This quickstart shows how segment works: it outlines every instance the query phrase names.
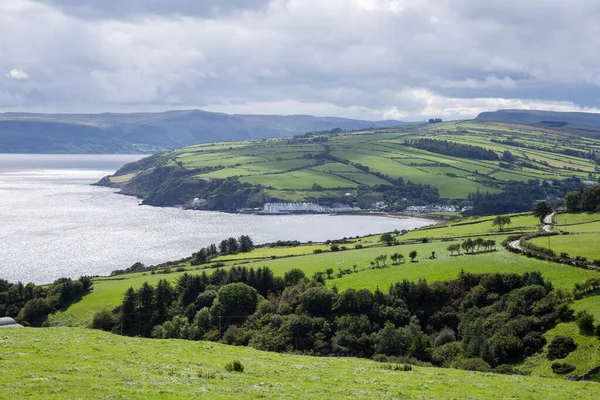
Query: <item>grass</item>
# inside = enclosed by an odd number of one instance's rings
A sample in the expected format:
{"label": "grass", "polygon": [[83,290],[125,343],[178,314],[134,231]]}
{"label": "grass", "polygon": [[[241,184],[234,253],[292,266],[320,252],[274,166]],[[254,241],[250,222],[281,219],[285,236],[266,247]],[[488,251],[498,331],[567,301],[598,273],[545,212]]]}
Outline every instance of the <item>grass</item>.
{"label": "grass", "polygon": [[[0,381],[11,384],[3,385],[2,396],[9,399],[120,398],[159,399],[201,398],[222,399],[238,398],[345,399],[363,398],[450,399],[462,398],[477,399],[505,399],[509,398],[530,399],[599,398],[600,385],[588,382],[573,382],[535,377],[488,374],[447,369],[414,367],[412,371],[392,371],[377,363],[368,360],[341,358],[321,358],[262,352],[248,348],[227,346],[214,343],[173,340],[157,340],[123,337],[98,331],[73,328],[25,329],[3,329],[0,335]],[[238,359],[244,366],[244,373],[227,373],[224,365]]]}
{"label": "grass", "polygon": [[469,218],[455,222],[452,221],[421,229],[413,230],[402,237],[406,239],[417,238],[445,238],[469,236],[482,235],[497,235],[502,234],[506,235],[523,232],[533,232],[537,230],[539,225],[539,220],[531,214],[517,214],[515,215],[510,215],[511,220],[511,224],[504,227],[503,232],[499,232],[498,227],[493,227],[493,221],[494,217],[475,217]]}
{"label": "grass", "polygon": [[573,234],[571,235],[552,236],[549,241],[548,238],[544,237],[536,238],[529,241],[531,243],[541,247],[547,248],[550,241],[550,247],[556,254],[567,253],[572,257],[579,256],[586,257],[589,261],[600,260],[600,237],[596,234]]}

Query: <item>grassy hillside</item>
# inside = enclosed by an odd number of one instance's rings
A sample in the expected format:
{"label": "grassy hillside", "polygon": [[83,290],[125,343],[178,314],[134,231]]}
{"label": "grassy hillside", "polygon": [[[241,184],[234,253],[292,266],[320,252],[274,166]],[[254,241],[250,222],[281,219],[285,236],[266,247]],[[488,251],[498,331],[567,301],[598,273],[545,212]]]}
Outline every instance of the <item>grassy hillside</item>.
{"label": "grassy hillside", "polygon": [[[412,231],[399,238],[401,245],[385,247],[379,240],[379,235],[349,240],[345,245],[349,250],[344,251],[313,254],[314,250],[327,250],[330,246],[319,243],[294,247],[269,247],[259,248],[247,253],[221,256],[213,260],[226,263],[225,269],[235,265],[258,268],[266,265],[279,277],[294,268],[301,268],[308,278],[331,267],[334,271],[331,278],[326,281],[328,286],[335,286],[341,290],[349,288],[366,288],[372,290],[379,287],[385,290],[393,283],[406,279],[413,281],[423,278],[430,282],[454,280],[461,270],[474,273],[490,273],[494,272],[521,273],[529,271],[541,271],[546,279],[550,279],[556,287],[572,289],[575,283],[583,283],[587,278],[600,276],[600,272],[543,261],[508,252],[500,244],[505,237],[517,231],[531,232],[537,229],[536,219],[530,215],[512,215],[513,223],[501,233],[492,228],[490,218],[470,218],[458,223],[445,223],[431,228]],[[96,311],[114,308],[121,303],[125,290],[131,286],[137,289],[145,282],[155,284],[161,279],[167,279],[174,282],[183,272],[176,272],[174,267],[169,274],[138,273],[106,278],[95,279],[93,292],[72,305],[67,309],[49,317],[50,325],[87,325]],[[451,243],[459,243],[466,238],[480,236],[497,241],[497,251],[470,255],[451,256],[446,249]],[[408,262],[381,269],[371,269],[370,262],[380,254],[392,255],[397,252],[402,253]],[[206,266],[190,266],[188,261],[179,264],[189,273],[201,273]],[[415,249],[418,262],[409,262],[408,254]],[[339,269],[353,271],[339,277]],[[433,251],[437,254],[435,259],[428,259]],[[365,246],[361,249],[354,249],[356,244]],[[429,243],[422,243],[422,238],[428,238]],[[210,267],[206,273],[213,273]]]}
{"label": "grassy hillside", "polygon": [[[11,382],[2,388],[2,396],[10,399],[33,398],[47,399],[80,398],[99,398],[172,399],[209,397],[215,399],[244,398],[374,398],[431,398],[442,399],[465,398],[478,399],[509,398],[532,399],[597,398],[600,394],[599,384],[532,377],[488,374],[447,369],[414,367],[412,371],[396,371],[385,369],[386,365],[359,359],[333,358],[317,358],[262,352],[247,348],[227,346],[209,342],[128,338],[92,330],[59,328],[45,329],[25,329],[4,329],[0,334],[1,382]],[[226,372],[224,365],[238,359],[244,366],[244,373]]]}
{"label": "grassy hillside", "polygon": [[[572,337],[578,346],[576,350],[571,353],[564,359],[551,361],[547,359],[545,353],[536,354],[528,358],[521,364],[520,368],[536,375],[550,377],[556,377],[551,368],[551,364],[555,361],[568,363],[578,367],[572,374],[582,374],[588,371],[592,368],[600,364],[600,338],[581,334],[576,322],[570,322],[559,324],[544,335],[548,344],[558,335]],[[593,295],[574,302],[571,306],[575,311],[586,310],[594,315],[596,323],[600,321],[600,295]],[[548,350],[546,345],[544,351]]]}
{"label": "grassy hillside", "polygon": [[[195,197],[207,197],[218,194],[221,202],[209,202],[204,207],[220,209],[261,206],[265,201],[343,201],[348,199],[347,193],[357,196],[359,204],[368,204],[382,200],[402,202],[402,198],[430,203],[441,199],[465,199],[471,193],[497,193],[505,189],[508,181],[525,182],[538,179],[596,178],[596,164],[588,156],[590,151],[600,151],[600,141],[523,126],[509,126],[503,124],[468,121],[337,134],[300,136],[290,139],[277,139],[198,145],[168,152],[125,167],[103,183],[124,188],[125,192],[145,198],[148,204],[161,205],[183,204]],[[434,138],[437,144],[447,141],[452,145],[450,150],[426,150],[416,147],[421,140]],[[481,159],[460,155],[469,146],[490,152],[493,159]],[[426,188],[404,186],[409,182],[429,186],[435,193]],[[371,189],[379,184],[393,188],[385,191]],[[505,159],[507,150],[511,157]],[[397,197],[391,200],[391,192]]]}
{"label": "grassy hillside", "polygon": [[124,114],[109,113],[99,114],[44,114],[10,113],[0,114],[0,153],[146,153],[206,142],[290,136],[307,132],[336,128],[347,129],[362,129],[373,127],[404,125],[398,121],[364,121],[330,117],[288,116],[234,115],[206,112],[198,110]]}

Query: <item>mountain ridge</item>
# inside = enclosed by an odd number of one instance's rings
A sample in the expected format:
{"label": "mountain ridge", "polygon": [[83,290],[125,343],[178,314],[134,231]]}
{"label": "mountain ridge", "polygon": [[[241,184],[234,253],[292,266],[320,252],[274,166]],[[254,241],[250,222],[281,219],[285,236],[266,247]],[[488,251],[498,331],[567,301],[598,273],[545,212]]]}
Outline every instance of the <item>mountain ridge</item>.
{"label": "mountain ridge", "polygon": [[119,113],[79,113],[75,114],[63,113],[52,114],[12,112],[0,114],[0,152],[9,153],[138,153],[157,152],[202,143],[285,137],[313,131],[329,130],[335,128],[350,130],[408,125],[409,123],[394,120],[370,121],[337,117],[318,117],[307,115],[257,115],[216,113],[195,109],[190,110],[172,110],[163,112]]}

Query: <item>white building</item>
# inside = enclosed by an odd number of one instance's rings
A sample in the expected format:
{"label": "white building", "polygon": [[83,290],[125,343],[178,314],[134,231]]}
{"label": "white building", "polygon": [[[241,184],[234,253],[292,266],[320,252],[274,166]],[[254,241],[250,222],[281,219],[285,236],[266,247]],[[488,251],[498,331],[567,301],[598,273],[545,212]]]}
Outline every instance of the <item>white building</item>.
{"label": "white building", "polygon": [[295,203],[266,203],[264,206],[264,211],[268,213],[283,213],[306,212],[316,213],[339,212],[343,212],[360,211],[361,209],[357,207],[353,207],[343,204],[336,204],[332,207],[325,207],[317,204],[305,202],[299,202]]}

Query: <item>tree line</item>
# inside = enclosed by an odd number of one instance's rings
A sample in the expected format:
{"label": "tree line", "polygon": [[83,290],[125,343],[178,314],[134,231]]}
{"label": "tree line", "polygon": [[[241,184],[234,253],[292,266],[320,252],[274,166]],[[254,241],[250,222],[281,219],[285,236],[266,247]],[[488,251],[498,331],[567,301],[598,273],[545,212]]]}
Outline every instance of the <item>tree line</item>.
{"label": "tree line", "polygon": [[204,248],[193,254],[191,264],[194,265],[201,265],[210,262],[210,260],[218,255],[225,255],[249,252],[255,248],[254,244],[251,238],[247,235],[243,235],[238,238],[232,237],[222,240],[218,246],[214,243]]}
{"label": "tree line", "polygon": [[227,344],[249,346],[262,350],[323,355],[353,356],[405,362],[429,362],[439,366],[484,370],[514,362],[541,350],[546,342],[542,334],[554,326],[560,318],[572,316],[562,292],[553,290],[552,285],[537,272],[518,274],[473,274],[461,272],[456,280],[436,283],[402,281],[392,285],[386,290],[348,289],[340,292],[335,287],[329,288],[317,280],[305,277],[303,271],[296,269],[287,272],[284,277],[275,277],[267,267],[256,270],[243,267],[234,267],[227,271],[219,270],[212,275],[182,275],[174,285],[163,279],[155,286],[145,283],[139,290],[127,289],[121,306],[112,311],[102,311],[94,316],[94,327],[128,335],[138,335],[147,337],[221,341]]}
{"label": "tree line", "polygon": [[43,317],[49,314],[53,313],[71,302],[76,298],[89,292],[92,286],[92,278],[87,276],[83,276],[76,280],[69,278],[62,278],[49,285],[45,285],[41,286],[30,283],[24,284],[20,282],[16,283],[11,283],[4,279],[0,279],[0,316],[7,316],[15,318],[19,323],[33,325],[38,324]]}
{"label": "tree line", "polygon": [[578,177],[574,177],[561,180],[545,181],[535,180],[531,180],[527,182],[509,181],[504,186],[503,192],[495,194],[478,192],[469,194],[467,200],[474,208],[464,214],[471,216],[506,214],[524,212],[530,211],[535,201],[544,199],[550,195],[556,196],[558,198],[564,198],[566,194],[572,191],[579,191],[583,186],[582,182]]}
{"label": "tree line", "polygon": [[405,146],[413,147],[439,154],[463,158],[498,161],[500,158],[497,153],[490,149],[479,146],[460,144],[446,140],[426,139],[428,138],[416,140],[406,139],[404,143]]}
{"label": "tree line", "polygon": [[566,194],[565,201],[565,206],[568,213],[574,213],[583,211],[588,212],[600,212],[600,185],[596,185],[594,186],[582,188],[578,191],[573,191]]}

